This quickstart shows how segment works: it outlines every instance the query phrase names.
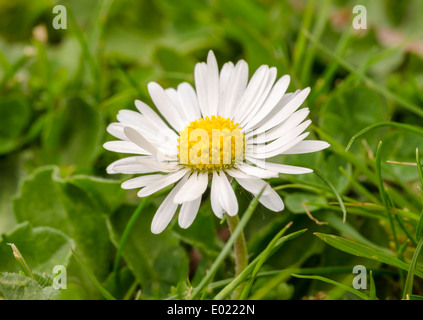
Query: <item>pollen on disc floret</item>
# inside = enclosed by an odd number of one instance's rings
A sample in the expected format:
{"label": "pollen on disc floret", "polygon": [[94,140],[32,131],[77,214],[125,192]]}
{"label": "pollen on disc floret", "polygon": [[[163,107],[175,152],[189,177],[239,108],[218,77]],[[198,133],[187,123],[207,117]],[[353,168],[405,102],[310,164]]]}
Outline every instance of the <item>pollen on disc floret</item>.
{"label": "pollen on disc floret", "polygon": [[209,172],[216,171],[220,171],[232,168],[237,164],[244,160],[244,154],[245,138],[241,127],[231,119],[213,115],[210,117],[201,118],[192,122],[179,133],[178,144],[178,157],[180,164],[187,166],[193,171]]}

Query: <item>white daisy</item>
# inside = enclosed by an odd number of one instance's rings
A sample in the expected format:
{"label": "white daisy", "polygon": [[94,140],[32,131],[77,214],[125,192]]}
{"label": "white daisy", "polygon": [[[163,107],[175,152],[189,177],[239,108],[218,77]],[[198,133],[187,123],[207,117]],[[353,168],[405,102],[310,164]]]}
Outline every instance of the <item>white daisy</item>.
{"label": "white daisy", "polygon": [[284,210],[284,202],[264,179],[276,177],[280,174],[296,174],[311,173],[311,169],[265,161],[277,155],[300,154],[319,151],[330,146],[327,142],[315,140],[305,140],[309,133],[304,131],[312,121],[305,120],[310,110],[306,108],[298,110],[310,92],[309,88],[286,94],[290,79],[287,74],[276,81],[277,69],[263,64],[248,80],[248,64],[241,59],[235,66],[232,62],[225,63],[220,72],[214,55],[210,50],[206,63],[198,63],[195,67],[195,89],[187,82],[182,83],[176,88],[164,89],[155,82],[148,83],[148,91],[154,103],[164,120],[145,103],[136,100],[135,105],[139,112],[121,109],[117,116],[118,122],[109,124],[107,131],[120,140],[106,142],[103,147],[111,151],[137,155],[117,160],[108,166],[107,172],[111,174],[143,174],[122,183],[122,188],[127,189],[141,188],[138,197],[146,197],[170,185],[176,184],[158,209],[153,219],[151,229],[153,233],[161,233],[170,222],[180,205],[178,221],[182,228],[188,228],[195,218],[203,195],[209,185],[212,210],[217,217],[222,218],[224,212],[233,217],[238,211],[238,203],[231,185],[233,178],[242,187],[256,196],[264,189],[259,201],[270,210],[279,211]]}

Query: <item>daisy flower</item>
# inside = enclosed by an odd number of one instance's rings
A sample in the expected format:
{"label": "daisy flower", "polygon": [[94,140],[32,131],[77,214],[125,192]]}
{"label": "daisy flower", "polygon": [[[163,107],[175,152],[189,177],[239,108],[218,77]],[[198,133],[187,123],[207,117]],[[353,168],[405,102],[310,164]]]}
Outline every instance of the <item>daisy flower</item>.
{"label": "daisy flower", "polygon": [[274,156],[315,152],[330,147],[327,142],[316,140],[305,140],[309,133],[304,132],[312,121],[305,120],[310,111],[307,107],[298,110],[310,92],[310,88],[286,93],[291,78],[286,74],[277,80],[277,68],[261,65],[249,79],[248,63],[240,59],[235,65],[231,62],[224,64],[220,71],[214,54],[210,50],[206,62],[197,63],[194,71],[195,89],[187,82],[180,83],[177,88],[164,89],[154,81],[148,84],[149,94],[160,115],[142,101],[136,100],[135,105],[139,112],[121,109],[116,117],[119,122],[109,124],[107,131],[119,140],[106,142],[104,146],[107,150],[134,155],[113,162],[107,169],[108,174],[141,174],[121,184],[124,189],[139,189],[138,197],[146,197],[170,185],[175,185],[156,211],[151,227],[152,233],[161,233],[167,226],[180,206],[178,220],[180,227],[186,228],[191,225],[197,214],[203,195],[209,186],[212,211],[219,218],[223,218],[224,212],[233,217],[238,211],[238,202],[230,183],[234,178],[242,188],[256,196],[264,189],[258,201],[272,211],[284,210],[284,202],[264,179],[276,177],[280,174],[298,174],[311,173],[311,169],[266,161]]}

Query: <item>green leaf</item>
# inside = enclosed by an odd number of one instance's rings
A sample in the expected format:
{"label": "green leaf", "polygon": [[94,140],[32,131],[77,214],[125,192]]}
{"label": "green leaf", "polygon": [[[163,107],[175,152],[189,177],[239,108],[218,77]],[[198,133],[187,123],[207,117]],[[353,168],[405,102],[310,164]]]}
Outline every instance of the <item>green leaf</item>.
{"label": "green leaf", "polygon": [[[48,226],[59,230],[66,234],[75,241],[75,248],[99,280],[104,279],[109,270],[112,247],[108,233],[104,215],[110,213],[100,206],[92,193],[88,193],[79,187],[82,183],[79,179],[77,184],[73,184],[74,178],[62,179],[58,176],[58,168],[49,166],[39,168],[31,175],[27,177],[24,181],[19,194],[14,200],[14,210],[18,222],[29,221],[35,226]],[[97,184],[97,189],[113,191],[107,183],[107,188],[103,189],[103,182],[92,180],[88,180],[87,184]]]}
{"label": "green leaf", "polygon": [[[179,239],[175,236],[170,228],[158,235],[152,233],[150,228],[153,217],[157,208],[151,204],[143,209],[142,213],[134,223],[122,251],[122,256],[127,263],[129,268],[135,276],[139,283],[143,288],[143,292],[146,296],[165,297],[170,290],[170,287],[186,279],[188,272],[188,261],[185,250],[179,245]],[[119,241],[126,226],[136,207],[124,205],[110,217],[108,226],[112,235],[112,240],[117,248],[119,245]]]}
{"label": "green leaf", "polygon": [[91,167],[99,152],[101,147],[101,141],[103,134],[103,125],[101,116],[99,111],[80,97],[73,97],[66,100],[65,104],[52,115],[46,125],[43,134],[43,149],[50,163],[71,165],[75,165],[79,168],[86,169]]}
{"label": "green leaf", "polygon": [[237,0],[229,1],[219,0],[219,6],[221,9],[223,14],[227,16],[230,20],[237,21],[242,20],[250,23],[253,28],[257,30],[263,30],[266,26],[267,21],[267,16],[265,8],[258,2],[251,0]]}
{"label": "green leaf", "polygon": [[[387,116],[386,110],[387,108],[386,101],[373,91],[363,86],[359,86],[344,90],[338,90],[334,96],[329,99],[323,110],[321,120],[321,127],[338,142],[346,147],[351,137],[355,135],[359,130],[363,129],[376,122],[383,121]],[[366,138],[371,146],[376,142],[374,133],[369,133]],[[355,144],[352,151],[357,150]]]}
{"label": "green leaf", "polygon": [[20,176],[20,162],[18,157],[16,154],[12,154],[5,157],[0,158],[0,234],[7,231],[12,229],[16,225],[16,221],[13,212],[12,199],[18,189],[18,185],[19,181],[18,177]]}
{"label": "green leaf", "polygon": [[102,211],[106,213],[110,213],[116,210],[120,205],[127,191],[121,188],[121,182],[116,180],[111,180],[95,177],[83,175],[77,175],[67,179],[68,182],[76,186],[85,192],[92,202],[96,204]]}
{"label": "green leaf", "polygon": [[20,98],[8,97],[6,98],[0,98],[0,154],[8,153],[20,145],[20,136],[30,121],[31,114],[31,110],[26,100]]}
{"label": "green leaf", "polygon": [[[131,287],[138,284],[131,271],[126,267],[115,273],[115,272],[110,273],[107,279],[104,284],[104,288],[113,295],[116,299],[120,300],[125,298],[128,292],[132,293],[131,292]],[[131,299],[132,297],[128,297]]]}
{"label": "green leaf", "polygon": [[342,210],[343,214],[343,221],[345,224],[346,220],[347,213],[345,207],[345,206],[341,197],[335,188],[329,180],[317,170],[315,169],[313,169],[314,173],[322,180],[333,193],[337,199]]}
{"label": "green leaf", "polygon": [[67,266],[71,254],[70,247],[74,245],[73,241],[67,236],[64,233],[50,227],[32,227],[27,221],[18,225],[13,231],[8,234],[3,234],[0,243],[0,272],[20,272],[19,264],[16,261],[12,253],[12,249],[6,244],[11,243],[15,244],[31,269],[32,270],[51,275],[53,270],[54,266],[59,265]]}
{"label": "green leaf", "polygon": [[[338,236],[327,234],[319,233],[315,233],[315,235],[328,244],[340,250],[357,256],[367,258],[396,267],[408,271],[410,268],[410,264],[406,262],[402,261],[395,257],[395,255],[388,253],[378,249],[372,248],[367,246]],[[423,278],[423,268],[420,267],[415,269],[415,274],[422,278]]]}
{"label": "green leaf", "polygon": [[43,287],[34,280],[31,279],[20,274],[12,273],[0,273],[0,299],[11,300],[54,300],[59,299],[60,295],[60,290],[55,289],[51,286]]}
{"label": "green leaf", "polygon": [[73,250],[72,251],[73,256],[77,259],[75,260],[79,263],[95,286],[103,296],[105,298],[108,300],[116,300],[99,282],[91,271],[85,263],[77,253]]}
{"label": "green leaf", "polygon": [[[349,163],[339,156],[335,154],[330,154],[325,160],[322,164],[322,169],[320,170],[323,175],[331,182],[338,193],[342,194],[346,189],[348,185],[349,179],[340,173],[339,167],[342,167],[347,174],[350,175],[352,171],[351,168],[351,164]],[[322,182],[320,178],[318,182]]]}
{"label": "green leaf", "polygon": [[[394,130],[396,131],[389,132],[383,136],[383,149],[381,152],[381,159],[391,160],[399,162],[416,162],[416,148],[423,145],[423,136],[415,134],[414,132],[401,130]],[[414,166],[402,165],[387,163],[383,160],[382,165],[384,173],[384,177],[388,177],[395,180],[400,180],[408,182],[414,181],[419,178],[418,172]],[[423,132],[423,130],[419,131]]]}
{"label": "green leaf", "polygon": [[215,217],[211,210],[210,204],[209,200],[201,206],[197,215],[194,221],[190,227],[186,229],[183,229],[177,224],[174,225],[173,230],[181,239],[183,241],[189,244],[194,246],[202,252],[214,256],[216,256],[219,250],[216,244],[216,238]]}
{"label": "green leaf", "polygon": [[308,194],[309,193],[289,193],[284,199],[285,204],[290,211],[294,213],[306,213],[304,206],[302,205],[303,201],[310,212],[316,211],[322,207],[318,204],[324,205],[328,205],[326,199],[320,196]]}

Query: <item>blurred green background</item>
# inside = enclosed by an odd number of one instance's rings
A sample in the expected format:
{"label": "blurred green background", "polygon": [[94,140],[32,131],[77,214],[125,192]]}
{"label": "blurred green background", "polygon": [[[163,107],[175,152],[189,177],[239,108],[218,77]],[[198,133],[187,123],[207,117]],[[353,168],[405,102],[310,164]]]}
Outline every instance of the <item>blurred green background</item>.
{"label": "blurred green background", "polygon": [[[215,52],[219,64],[244,59],[248,62],[251,75],[258,66],[265,64],[278,67],[278,77],[288,73],[292,77],[289,92],[311,86],[311,93],[305,104],[311,111],[313,137],[331,142],[330,150],[316,154],[277,158],[287,164],[300,164],[316,168],[328,178],[346,202],[380,204],[375,171],[375,152],[379,140],[383,140],[382,160],[383,176],[407,229],[414,230],[421,208],[418,192],[419,178],[416,167],[390,164],[385,160],[415,162],[415,148],[423,146],[423,136],[392,128],[377,129],[360,138],[347,153],[343,152],[349,139],[361,129],[379,121],[391,121],[421,126],[423,115],[423,2],[418,0],[399,1],[391,0],[354,1],[200,0],[126,0],[12,1],[0,0],[0,235],[0,273],[0,297],[60,298],[55,291],[27,284],[17,291],[9,288],[6,279],[19,279],[19,266],[13,258],[8,242],[16,244],[32,269],[49,277],[55,264],[68,266],[68,290],[62,290],[61,299],[95,299],[103,298],[69,250],[72,245],[101,283],[117,298],[133,298],[141,287],[141,298],[165,298],[187,290],[187,274],[194,286],[202,278],[222,246],[227,230],[213,215],[206,200],[192,228],[182,230],[175,224],[159,236],[153,235],[149,230],[153,214],[163,198],[163,193],[153,197],[135,224],[117,268],[113,264],[120,237],[130,217],[140,201],[134,192],[121,190],[120,182],[128,176],[106,176],[107,164],[124,156],[103,150],[102,143],[113,138],[105,132],[107,124],[116,120],[118,109],[135,109],[133,101],[138,98],[153,106],[147,91],[148,81],[156,81],[165,87],[173,87],[184,80],[193,83],[194,63],[205,60],[209,49]],[[309,228],[308,232],[288,244],[268,261],[263,270],[271,271],[293,266],[300,268],[333,268],[329,276],[350,286],[352,265],[361,264],[374,269],[379,298],[400,298],[404,274],[376,260],[362,259],[332,248],[313,235],[315,231],[341,235],[379,249],[398,251],[394,243],[403,244],[408,237],[399,226],[392,232],[388,217],[380,210],[365,206],[348,207],[347,224],[342,224],[342,214],[334,196],[316,175],[284,176],[272,182],[288,206],[283,213],[272,213],[259,206],[246,231],[251,257],[256,256],[288,221],[294,221],[293,229]],[[295,299],[314,297],[331,299],[354,298],[351,294],[324,282],[275,276],[259,278],[253,290],[254,298],[277,299]],[[352,9],[357,3],[367,8],[367,30],[354,30]],[[67,8],[67,29],[53,29],[53,7],[59,3]],[[225,279],[233,275],[231,261],[227,262],[215,279]],[[248,206],[252,196],[239,190],[240,212]],[[314,217],[329,224],[319,225],[307,217],[302,202],[306,203]],[[411,259],[413,250],[409,246],[402,251],[404,258]],[[423,293],[421,278],[415,281],[415,293]]]}

